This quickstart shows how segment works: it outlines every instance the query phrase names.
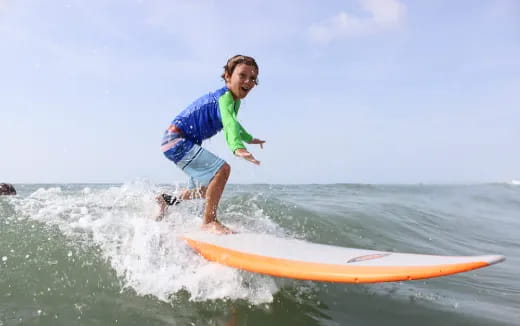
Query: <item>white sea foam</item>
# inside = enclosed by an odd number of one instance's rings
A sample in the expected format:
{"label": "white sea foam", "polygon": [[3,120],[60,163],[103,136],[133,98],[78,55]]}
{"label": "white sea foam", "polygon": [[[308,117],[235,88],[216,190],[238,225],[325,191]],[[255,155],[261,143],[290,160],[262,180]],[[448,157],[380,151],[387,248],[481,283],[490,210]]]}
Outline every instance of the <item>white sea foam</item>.
{"label": "white sea foam", "polygon": [[[273,278],[240,271],[207,261],[191,250],[179,236],[186,232],[198,229],[200,224],[203,205],[202,201],[185,202],[181,205],[171,208],[169,213],[163,221],[157,223],[153,218],[157,212],[157,205],[154,198],[160,189],[152,184],[142,181],[138,181],[118,186],[100,189],[88,187],[71,191],[57,187],[37,190],[27,198],[18,200],[16,205],[19,213],[33,219],[57,226],[66,235],[99,247],[103,256],[111,265],[123,281],[124,286],[132,289],[140,295],[152,295],[164,301],[170,301],[170,296],[182,290],[189,292],[192,300],[197,301],[216,299],[244,299],[254,304],[271,302],[278,288]],[[265,231],[271,233],[276,232],[277,226],[257,208],[253,207],[251,216],[243,216],[236,207],[231,206],[219,214],[227,224],[237,230]]]}

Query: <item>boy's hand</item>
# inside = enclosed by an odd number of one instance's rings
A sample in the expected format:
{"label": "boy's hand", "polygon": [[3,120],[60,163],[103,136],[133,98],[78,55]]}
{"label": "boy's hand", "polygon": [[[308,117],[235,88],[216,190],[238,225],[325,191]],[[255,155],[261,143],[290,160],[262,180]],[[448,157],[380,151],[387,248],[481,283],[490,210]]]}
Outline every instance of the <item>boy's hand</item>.
{"label": "boy's hand", "polygon": [[260,165],[260,161],[256,160],[252,154],[245,149],[241,148],[238,149],[234,151],[236,152],[234,154],[239,157],[243,158],[257,165]]}
{"label": "boy's hand", "polygon": [[263,145],[265,142],[264,140],[256,139],[258,138],[254,138],[248,143],[251,144],[259,144],[261,148],[262,149],[263,149]]}

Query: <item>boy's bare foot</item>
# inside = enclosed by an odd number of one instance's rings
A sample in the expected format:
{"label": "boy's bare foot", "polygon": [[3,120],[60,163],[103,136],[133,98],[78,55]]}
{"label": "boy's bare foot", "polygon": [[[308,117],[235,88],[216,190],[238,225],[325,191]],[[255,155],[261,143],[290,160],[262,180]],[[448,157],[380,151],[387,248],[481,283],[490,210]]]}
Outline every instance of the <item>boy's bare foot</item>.
{"label": "boy's bare foot", "polygon": [[223,225],[223,224],[218,221],[215,220],[215,221],[205,224],[202,225],[201,228],[203,230],[219,234],[232,234],[236,233],[236,232]]}

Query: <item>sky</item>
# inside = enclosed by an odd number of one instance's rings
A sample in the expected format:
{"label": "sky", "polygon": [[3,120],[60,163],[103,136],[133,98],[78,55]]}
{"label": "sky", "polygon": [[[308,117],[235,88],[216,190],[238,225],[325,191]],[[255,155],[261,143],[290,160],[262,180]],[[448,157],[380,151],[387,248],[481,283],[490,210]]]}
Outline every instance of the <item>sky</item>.
{"label": "sky", "polygon": [[256,0],[241,2],[222,0],[52,0],[0,0],[0,182],[21,183],[116,183],[143,180],[158,184],[184,182],[185,176],[159,150],[162,133],[176,114],[203,94],[222,87],[221,69],[231,55],[242,54],[253,56],[259,64],[259,85],[243,100],[238,120],[252,135],[266,141],[264,148],[248,144],[248,148],[262,164],[258,167],[231,154],[220,132],[203,146],[229,162],[232,168],[230,183],[262,183],[281,184],[310,183],[444,183],[507,182],[520,179],[520,2],[515,0],[452,1],[370,0],[331,1],[313,0]]}

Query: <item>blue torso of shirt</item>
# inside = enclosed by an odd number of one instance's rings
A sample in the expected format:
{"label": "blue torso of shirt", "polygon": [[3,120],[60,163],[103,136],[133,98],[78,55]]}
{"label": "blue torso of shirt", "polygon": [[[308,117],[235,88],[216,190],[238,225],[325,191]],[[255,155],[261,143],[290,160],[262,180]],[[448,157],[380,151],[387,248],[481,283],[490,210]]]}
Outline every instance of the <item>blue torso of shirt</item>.
{"label": "blue torso of shirt", "polygon": [[185,138],[192,140],[196,144],[201,145],[202,141],[211,137],[223,129],[218,99],[229,89],[225,86],[224,87],[203,96],[198,99],[181,112],[173,119],[172,123],[182,130]]}

